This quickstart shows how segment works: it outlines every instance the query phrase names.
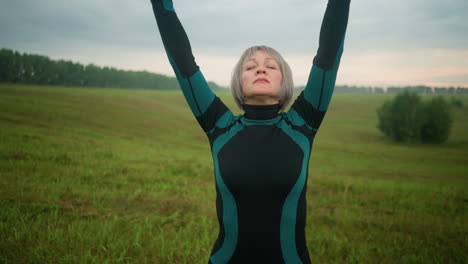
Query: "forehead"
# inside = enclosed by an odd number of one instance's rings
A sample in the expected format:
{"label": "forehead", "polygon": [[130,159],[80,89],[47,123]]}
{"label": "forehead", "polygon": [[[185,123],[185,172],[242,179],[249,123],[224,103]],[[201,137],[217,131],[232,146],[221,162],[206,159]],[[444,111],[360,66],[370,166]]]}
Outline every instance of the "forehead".
{"label": "forehead", "polygon": [[270,60],[277,61],[275,57],[265,51],[259,50],[256,51],[252,53],[247,55],[244,62],[253,61],[257,61]]}

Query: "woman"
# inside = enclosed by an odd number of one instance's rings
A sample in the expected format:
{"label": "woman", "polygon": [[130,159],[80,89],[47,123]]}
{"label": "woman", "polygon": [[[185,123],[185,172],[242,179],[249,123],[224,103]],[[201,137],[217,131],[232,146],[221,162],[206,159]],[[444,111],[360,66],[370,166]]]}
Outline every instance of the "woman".
{"label": "woman", "polygon": [[290,69],[279,53],[270,47],[258,46],[250,48],[243,54],[234,70],[231,86],[235,101],[245,114],[235,116],[209,88],[194,59],[189,42],[170,0],[152,0],[153,9],[167,54],[186,99],[197,120],[209,139],[213,158],[216,184],[216,206],[219,223],[219,234],[208,262],[215,264],[222,263],[310,263],[305,235],[306,215],[306,188],[309,158],[314,137],[328,107],[332,94],[342,52],[349,11],[350,0],[329,0],[321,28],[318,51],[313,64],[307,85],[287,112],[281,111],[286,108],[292,96],[293,83]]}

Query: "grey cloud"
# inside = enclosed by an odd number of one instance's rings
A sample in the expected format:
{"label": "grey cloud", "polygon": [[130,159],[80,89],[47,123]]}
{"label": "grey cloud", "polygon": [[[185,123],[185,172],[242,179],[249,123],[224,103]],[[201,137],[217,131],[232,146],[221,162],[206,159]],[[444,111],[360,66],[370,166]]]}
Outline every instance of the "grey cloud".
{"label": "grey cloud", "polygon": [[447,1],[429,0],[395,1],[375,1],[367,0],[365,1],[353,2],[349,30],[353,32],[349,35],[348,42],[356,48],[387,49],[414,49],[437,48],[460,49],[467,47],[468,39],[468,24],[464,21],[468,8],[467,2],[463,0],[451,0]]}
{"label": "grey cloud", "polygon": [[30,46],[39,45],[59,46],[64,44],[73,45],[74,40],[78,44],[85,42],[104,46],[109,45],[136,48],[143,46],[149,46],[144,42],[156,42],[155,37],[157,33],[151,11],[149,2],[145,5],[140,2],[118,1],[64,1],[52,0],[36,1],[19,0],[2,3],[0,23],[0,34],[3,36],[0,45],[13,48],[17,45],[26,46],[29,42]]}
{"label": "grey cloud", "polygon": [[[31,0],[0,0],[2,7],[0,11],[0,46],[16,49],[20,47],[32,50],[38,48],[51,51],[65,45],[81,45],[83,49],[95,47],[121,49],[130,52],[135,49],[151,51],[163,49],[151,8],[150,1],[99,0],[64,1],[56,0],[35,1]],[[201,53],[213,55],[238,55],[244,48],[256,44],[266,44],[291,54],[314,53],[317,47],[321,20],[326,6],[326,0],[309,1],[303,0],[279,1],[274,2],[263,0],[252,1],[244,0],[233,1],[213,0],[200,1],[186,0],[174,0],[174,5],[196,51]],[[398,1],[352,0],[351,11],[347,39],[347,52],[357,53],[369,50],[440,48],[458,49],[465,48],[468,41],[468,24],[463,19],[468,10],[467,0],[426,0]]]}

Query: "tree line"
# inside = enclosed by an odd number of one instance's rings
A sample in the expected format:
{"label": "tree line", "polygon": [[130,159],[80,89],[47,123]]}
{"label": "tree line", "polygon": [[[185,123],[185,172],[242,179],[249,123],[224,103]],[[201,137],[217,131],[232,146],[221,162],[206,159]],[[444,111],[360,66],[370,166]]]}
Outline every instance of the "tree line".
{"label": "tree line", "polygon": [[[170,77],[165,75],[143,71],[130,71],[122,70],[110,67],[100,67],[93,64],[84,65],[66,60],[53,60],[44,55],[28,54],[4,48],[0,50],[0,82],[48,85],[92,87],[133,88],[158,89],[179,89],[178,83],[175,77]],[[461,87],[436,87],[422,86],[390,87],[386,88],[378,87],[364,87],[341,85],[337,85],[334,92],[341,93],[399,93],[403,91],[414,92],[420,94],[468,94],[468,89]],[[219,86],[215,82],[208,82],[211,89],[216,90],[226,90],[226,87]],[[305,86],[298,86],[296,90],[303,90]]]}
{"label": "tree line", "polygon": [[468,94],[468,89],[463,87],[433,87],[422,85],[414,86],[392,87],[388,87],[385,89],[381,87],[366,87],[348,86],[344,85],[342,86],[336,86],[335,92],[340,93],[373,93],[380,94],[385,93],[392,94],[396,94],[404,92],[410,92],[420,94],[435,94],[442,95],[446,94],[450,95],[461,94]]}
{"label": "tree line", "polygon": [[[179,89],[178,83],[175,77],[171,77],[160,74],[143,71],[130,71],[122,70],[110,67],[100,67],[93,64],[84,65],[70,61],[64,60],[53,60],[46,56],[33,54],[22,53],[9,49],[4,48],[0,50],[0,82],[48,85],[92,87],[133,88],[158,89]],[[211,89],[217,90],[223,88],[213,82],[208,82]]]}
{"label": "tree line", "polygon": [[[404,92],[411,92],[419,94],[430,94],[445,95],[468,94],[468,88],[460,87],[432,87],[421,85],[417,86],[389,87],[385,88],[381,87],[365,87],[342,85],[336,85],[334,92],[337,93],[364,93],[385,94],[383,93],[392,94],[396,94]],[[299,91],[303,90],[306,86],[295,87],[298,92]]]}

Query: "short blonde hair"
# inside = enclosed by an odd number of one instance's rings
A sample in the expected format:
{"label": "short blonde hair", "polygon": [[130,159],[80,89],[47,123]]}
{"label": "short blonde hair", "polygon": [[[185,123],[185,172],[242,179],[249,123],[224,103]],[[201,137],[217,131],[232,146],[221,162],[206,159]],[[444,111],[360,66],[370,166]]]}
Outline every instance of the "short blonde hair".
{"label": "short blonde hair", "polygon": [[232,94],[237,105],[241,110],[244,110],[242,106],[245,102],[245,99],[242,90],[242,78],[243,66],[246,61],[258,51],[262,51],[273,57],[279,65],[280,70],[282,74],[281,89],[279,97],[279,103],[281,107],[280,112],[284,110],[288,105],[293,95],[294,86],[293,81],[291,70],[288,64],[283,58],[277,50],[267,46],[261,45],[251,47],[244,51],[244,52],[235,66],[232,74],[231,81],[231,88]]}

